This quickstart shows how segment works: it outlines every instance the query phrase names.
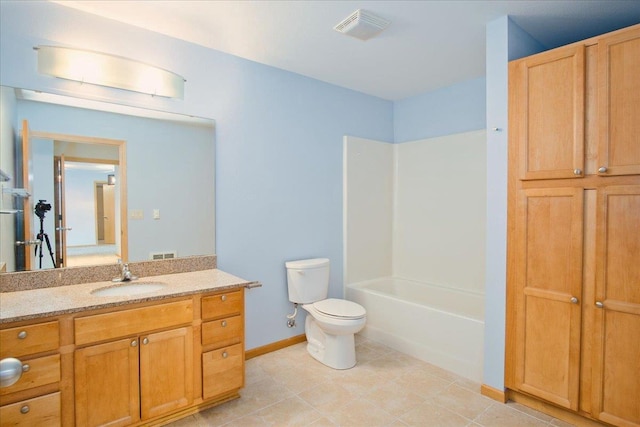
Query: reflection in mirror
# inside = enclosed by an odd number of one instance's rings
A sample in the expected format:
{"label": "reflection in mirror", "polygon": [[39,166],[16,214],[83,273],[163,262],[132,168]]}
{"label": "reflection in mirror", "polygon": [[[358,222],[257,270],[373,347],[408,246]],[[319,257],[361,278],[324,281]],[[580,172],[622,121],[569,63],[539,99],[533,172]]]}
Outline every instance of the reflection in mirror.
{"label": "reflection in mirror", "polygon": [[[23,179],[23,185],[32,196],[29,200],[38,201],[34,210],[40,224],[36,224],[36,240],[40,243],[34,248],[35,259],[28,259],[32,255],[26,247],[24,267],[47,268],[115,263],[120,258],[127,258],[126,236],[119,231],[126,230],[126,214],[123,209],[127,201],[121,199],[121,188],[126,188],[125,174],[120,174],[120,168],[126,168],[124,157],[125,141],[100,138],[30,131],[28,149],[23,140],[28,136],[23,134],[22,153],[29,152],[28,173],[29,179]],[[112,185],[108,184],[109,175],[120,178]],[[29,240],[26,228],[22,231],[17,230],[18,234]],[[19,258],[15,269],[23,269]],[[26,127],[28,122],[22,121]],[[45,209],[37,208],[45,205]],[[54,252],[50,247],[56,247]]]}
{"label": "reflection in mirror", "polygon": [[[65,219],[65,223],[56,224],[56,237],[61,236],[57,243],[57,265],[70,266],[77,266],[115,263],[122,256],[119,246],[120,234],[115,231],[120,230],[119,221],[119,198],[116,198],[116,183],[108,184],[109,176],[115,177],[117,173],[117,164],[107,164],[99,162],[89,162],[73,161],[66,158],[61,162],[62,172],[59,176],[64,177],[59,187],[64,193],[54,199],[64,213],[60,216]],[[66,227],[66,223],[74,224],[76,228]]]}
{"label": "reflection in mirror", "polygon": [[[72,266],[112,263],[118,256],[130,261],[215,254],[214,131],[212,120],[156,112],[95,102],[79,106],[76,99],[2,87],[0,113],[0,168],[9,180],[3,178],[0,222],[0,267],[8,271],[20,271],[25,262],[20,260],[20,252],[34,254],[35,248],[16,246],[16,242],[36,240],[40,227],[39,218],[32,210],[41,198],[52,205],[52,210],[46,213],[42,226],[50,239],[56,265]],[[23,158],[21,129],[23,120],[28,120],[33,147],[32,194],[26,198],[16,194],[16,188],[29,186],[29,182],[23,182],[21,166]],[[43,257],[42,268],[53,267],[46,244],[42,247]],[[120,141],[122,153],[109,150],[105,141]],[[30,269],[39,269],[39,259],[34,259]],[[24,239],[22,232],[30,227],[29,239]],[[35,95],[44,95],[44,100],[30,99]],[[55,185],[59,177],[63,177],[63,185]],[[31,216],[26,225],[21,223],[27,216]]]}

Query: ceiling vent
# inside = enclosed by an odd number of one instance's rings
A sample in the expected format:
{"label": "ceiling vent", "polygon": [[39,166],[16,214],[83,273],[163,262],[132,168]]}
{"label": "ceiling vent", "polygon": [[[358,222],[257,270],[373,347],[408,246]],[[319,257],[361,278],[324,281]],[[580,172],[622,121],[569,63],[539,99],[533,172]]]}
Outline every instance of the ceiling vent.
{"label": "ceiling vent", "polygon": [[390,21],[375,15],[363,9],[358,9],[348,17],[334,27],[335,30],[342,33],[365,41],[381,33],[390,23]]}

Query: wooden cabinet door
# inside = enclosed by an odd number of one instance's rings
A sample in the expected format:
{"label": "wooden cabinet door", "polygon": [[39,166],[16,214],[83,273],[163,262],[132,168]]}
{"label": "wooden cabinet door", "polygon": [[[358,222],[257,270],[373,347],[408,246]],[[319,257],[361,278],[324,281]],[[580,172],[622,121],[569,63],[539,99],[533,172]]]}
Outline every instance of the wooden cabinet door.
{"label": "wooden cabinet door", "polygon": [[585,65],[585,47],[580,45],[555,49],[520,60],[513,67],[509,76],[511,89],[517,94],[513,99],[513,125],[517,127],[512,134],[517,136],[515,142],[519,151],[519,178],[524,180],[543,179],[574,178],[583,176],[584,166]]}
{"label": "wooden cabinet door", "polygon": [[243,387],[244,383],[244,353],[242,343],[207,352],[202,354],[203,378],[203,399],[207,399],[222,395],[226,393],[234,392]]}
{"label": "wooden cabinet door", "polygon": [[140,420],[139,399],[138,343],[136,338],[128,338],[104,344],[96,345],[76,350],[75,355],[75,400],[76,426],[125,426],[136,422]]}
{"label": "wooden cabinet door", "polygon": [[515,262],[516,308],[515,382],[518,389],[567,408],[577,409],[578,404],[580,353],[581,314],[580,303],[582,283],[583,229],[583,190],[576,188],[523,189],[518,193],[516,226],[517,242]]}
{"label": "wooden cabinet door", "polygon": [[598,45],[599,115],[598,174],[603,175],[619,175],[640,174],[640,25],[616,35],[599,38]]}
{"label": "wooden cabinet door", "polygon": [[193,400],[193,336],[192,327],[185,327],[152,334],[141,337],[140,356],[140,386],[142,419],[148,419],[191,404]]}
{"label": "wooden cabinet door", "polygon": [[596,301],[588,302],[596,305],[593,350],[593,415],[600,420],[619,426],[640,426],[640,185],[607,187],[598,193],[596,252],[597,256],[596,271]]}
{"label": "wooden cabinet door", "polygon": [[61,427],[61,403],[60,392],[56,392],[50,394],[21,401],[12,404],[0,406],[0,422],[3,427],[7,426],[16,427]]}

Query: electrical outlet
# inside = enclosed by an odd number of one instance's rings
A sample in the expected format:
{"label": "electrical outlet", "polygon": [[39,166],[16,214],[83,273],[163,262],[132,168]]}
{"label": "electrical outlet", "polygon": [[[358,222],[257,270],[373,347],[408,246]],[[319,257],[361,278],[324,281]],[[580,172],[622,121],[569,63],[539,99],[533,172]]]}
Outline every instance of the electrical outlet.
{"label": "electrical outlet", "polygon": [[153,219],[160,219],[160,210],[158,209],[153,209]]}
{"label": "electrical outlet", "polygon": [[135,219],[139,220],[143,219],[143,210],[139,209],[132,209],[129,211],[129,215],[130,219]]}

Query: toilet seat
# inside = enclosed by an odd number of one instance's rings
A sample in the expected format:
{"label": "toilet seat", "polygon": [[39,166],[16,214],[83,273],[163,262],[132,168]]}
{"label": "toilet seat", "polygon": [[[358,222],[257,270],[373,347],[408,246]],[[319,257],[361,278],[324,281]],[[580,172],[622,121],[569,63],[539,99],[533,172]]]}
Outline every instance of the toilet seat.
{"label": "toilet seat", "polygon": [[337,319],[354,320],[364,318],[366,315],[366,310],[360,305],[354,302],[346,300],[330,298],[313,303],[312,306],[317,312],[325,316]]}

